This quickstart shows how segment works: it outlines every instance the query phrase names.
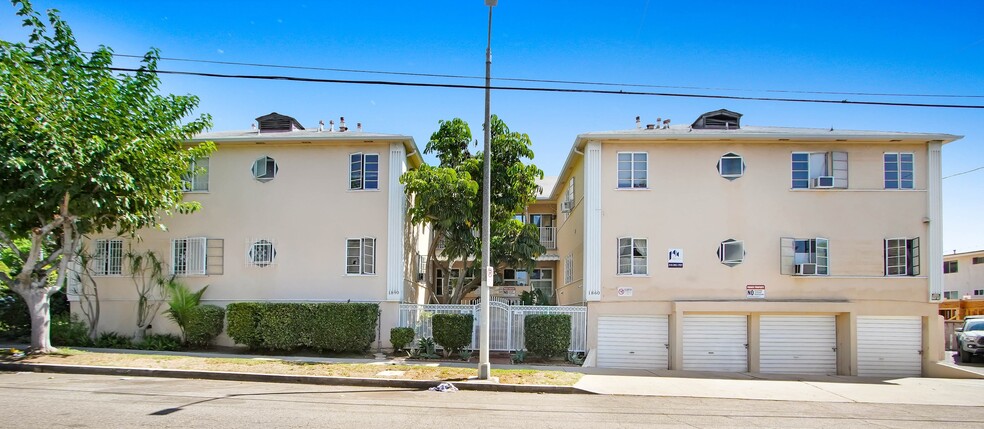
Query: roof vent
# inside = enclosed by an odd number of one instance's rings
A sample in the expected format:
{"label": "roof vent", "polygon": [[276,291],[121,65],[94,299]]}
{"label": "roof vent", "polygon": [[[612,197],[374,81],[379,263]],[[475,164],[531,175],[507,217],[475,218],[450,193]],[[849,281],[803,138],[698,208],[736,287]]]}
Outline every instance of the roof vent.
{"label": "roof vent", "polygon": [[654,130],[656,126],[656,124],[647,124],[646,127],[647,130]]}
{"label": "roof vent", "polygon": [[740,129],[740,119],[742,114],[724,109],[720,109],[715,111],[704,113],[692,124],[692,129],[723,129],[727,130],[734,129]]}
{"label": "roof vent", "polygon": [[272,112],[273,113],[256,118],[256,120],[259,125],[259,133],[276,132],[288,132],[296,130],[304,130],[304,128],[297,120],[292,117]]}

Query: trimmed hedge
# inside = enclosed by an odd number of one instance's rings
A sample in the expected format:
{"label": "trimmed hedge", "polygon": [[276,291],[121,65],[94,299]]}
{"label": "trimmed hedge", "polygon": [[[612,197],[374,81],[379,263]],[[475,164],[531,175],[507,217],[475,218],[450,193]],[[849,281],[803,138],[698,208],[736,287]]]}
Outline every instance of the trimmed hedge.
{"label": "trimmed hedge", "polygon": [[252,349],[260,348],[262,342],[262,338],[259,333],[257,328],[261,319],[263,307],[262,304],[253,302],[240,302],[227,305],[226,310],[227,328],[226,332],[236,343],[245,345]]}
{"label": "trimmed hedge", "polygon": [[446,356],[452,353],[456,353],[470,345],[472,339],[473,329],[473,315],[469,314],[434,314],[432,318],[432,329],[434,342],[441,345],[445,352]]}
{"label": "trimmed hedge", "polygon": [[306,347],[316,348],[323,351],[346,352],[363,352],[369,349],[376,336],[376,328],[378,320],[378,304],[352,303],[267,303],[245,302],[229,304],[229,326],[227,332],[236,343],[246,345],[252,348],[262,348],[274,350],[289,350]]}
{"label": "trimmed hedge", "polygon": [[397,351],[405,349],[407,345],[411,344],[415,336],[414,328],[404,327],[395,327],[390,330],[390,341],[393,347],[394,351]]}
{"label": "trimmed hedge", "polygon": [[188,314],[186,325],[184,331],[187,343],[192,346],[199,347],[208,347],[217,335],[218,336],[223,331],[225,311],[222,307],[211,305],[201,305],[191,309]]}
{"label": "trimmed hedge", "polygon": [[571,324],[571,316],[564,314],[525,315],[524,324],[525,346],[528,351],[542,358],[547,359],[556,356],[564,356],[570,348]]}

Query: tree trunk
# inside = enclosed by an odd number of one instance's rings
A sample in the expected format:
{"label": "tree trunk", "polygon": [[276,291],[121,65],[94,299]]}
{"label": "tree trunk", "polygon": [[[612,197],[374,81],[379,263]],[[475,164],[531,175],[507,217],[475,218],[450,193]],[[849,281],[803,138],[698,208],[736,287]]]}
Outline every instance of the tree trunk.
{"label": "tree trunk", "polygon": [[28,292],[19,294],[24,298],[29,310],[32,328],[31,333],[31,353],[51,353],[58,350],[52,346],[50,338],[50,300],[46,288],[31,288]]}

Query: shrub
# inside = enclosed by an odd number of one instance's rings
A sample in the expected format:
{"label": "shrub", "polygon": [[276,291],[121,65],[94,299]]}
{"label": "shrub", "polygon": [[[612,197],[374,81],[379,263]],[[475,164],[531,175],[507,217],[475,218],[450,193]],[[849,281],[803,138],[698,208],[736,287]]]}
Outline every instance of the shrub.
{"label": "shrub", "polygon": [[404,327],[395,327],[390,330],[390,341],[393,347],[394,351],[404,350],[408,344],[412,343],[415,336],[414,328]]}
{"label": "shrub", "polygon": [[146,336],[141,343],[137,345],[137,348],[143,350],[166,351],[171,351],[180,350],[182,341],[180,337],[170,334],[151,334]]}
{"label": "shrub", "polygon": [[22,297],[16,293],[10,290],[0,291],[0,338],[7,339],[18,339],[30,335],[31,326],[28,307]]}
{"label": "shrub", "polygon": [[437,344],[441,345],[445,352],[445,356],[455,353],[470,345],[473,332],[473,315],[469,314],[435,314],[432,319],[433,332],[434,340]]}
{"label": "shrub", "polygon": [[[308,334],[316,328],[312,322],[310,312],[311,304],[289,303],[264,303],[261,318],[256,329],[264,348],[275,350],[287,350],[308,346]],[[328,329],[328,326],[323,326],[322,329]]]}
{"label": "shrub", "polygon": [[50,335],[53,346],[66,346],[83,347],[90,346],[94,343],[88,334],[89,330],[87,324],[74,315],[70,316],[67,314],[58,314],[51,317],[51,328]]}
{"label": "shrub", "polygon": [[308,345],[321,350],[340,352],[363,352],[369,349],[372,343],[376,338],[376,330],[378,318],[378,305],[361,303],[321,303],[307,305],[311,312],[310,323],[314,324],[307,326]]}
{"label": "shrub", "polygon": [[185,330],[185,340],[189,345],[197,347],[208,347],[217,335],[223,333],[225,310],[220,307],[212,305],[200,305],[192,308],[188,314]]}
{"label": "shrub", "polygon": [[539,315],[527,315],[524,320],[525,324],[524,332],[525,338],[525,346],[528,351],[545,359],[566,354],[570,346],[571,324],[571,315],[557,314],[541,314]]}
{"label": "shrub", "polygon": [[95,342],[93,346],[100,348],[131,349],[134,348],[131,337],[114,332],[103,332]]}
{"label": "shrub", "polygon": [[252,302],[240,302],[229,304],[226,308],[226,312],[227,326],[226,331],[229,336],[236,343],[245,345],[252,349],[259,348],[262,344],[262,338],[258,329],[264,308],[263,304]]}
{"label": "shrub", "polygon": [[185,285],[179,282],[173,280],[166,285],[169,296],[169,308],[164,313],[179,326],[186,342],[188,340],[186,328],[189,322],[189,318],[192,311],[199,306],[201,298],[208,286],[206,286],[197,292],[193,292]]}

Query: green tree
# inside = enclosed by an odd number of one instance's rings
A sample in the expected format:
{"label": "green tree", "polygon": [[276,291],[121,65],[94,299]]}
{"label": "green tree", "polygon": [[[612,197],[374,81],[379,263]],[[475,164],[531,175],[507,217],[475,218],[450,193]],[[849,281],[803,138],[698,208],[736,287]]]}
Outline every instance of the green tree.
{"label": "green tree", "polygon": [[[185,213],[198,209],[198,203],[182,201],[182,175],[187,172],[191,159],[209,154],[215,145],[205,144],[186,150],[181,142],[211,126],[209,115],[191,116],[198,103],[197,96],[157,95],[159,80],[155,74],[160,53],[152,49],[143,58],[138,72],[119,74],[112,72],[112,50],[103,46],[86,55],[80,49],[71,30],[54,9],[46,12],[46,19],[25,0],[11,0],[29,33],[27,42],[0,41],[0,199],[0,245],[13,251],[22,268],[0,276],[1,281],[24,298],[30,310],[32,351],[42,353],[54,350],[50,342],[49,298],[63,288],[82,235],[115,229],[122,234],[132,233],[141,228],[159,225],[160,218],[173,212]],[[18,237],[28,238],[32,244],[26,253],[18,249],[12,239]],[[43,252],[44,243],[54,243],[52,252]],[[49,284],[47,276],[56,271],[56,281]]]}
{"label": "green tree", "polygon": [[[444,297],[435,294],[436,272],[430,269],[425,284],[433,302],[460,303],[464,296],[480,287],[480,275],[466,281],[467,272],[477,272],[482,265],[480,231],[482,212],[481,199],[483,159],[481,153],[470,153],[468,147],[472,135],[466,121],[456,118],[439,122],[439,130],[433,133],[423,153],[434,153],[441,163],[437,166],[425,166],[405,173],[401,178],[408,195],[413,198],[408,217],[412,224],[430,226],[435,239],[430,244],[427,256],[427,265],[447,272]],[[535,181],[543,177],[542,171],[533,164],[525,164],[524,160],[533,160],[532,144],[528,135],[511,131],[502,120],[493,115],[491,121],[492,148],[491,219],[491,265],[499,272],[506,267],[530,267],[545,250],[539,240],[539,229],[534,225],[525,224],[512,218],[535,201],[539,188]],[[460,267],[457,278],[450,278],[451,267]],[[445,245],[437,258],[439,241]]]}

